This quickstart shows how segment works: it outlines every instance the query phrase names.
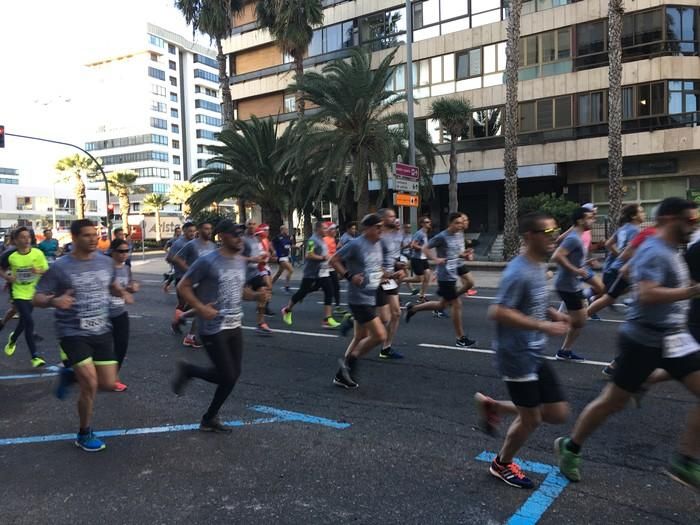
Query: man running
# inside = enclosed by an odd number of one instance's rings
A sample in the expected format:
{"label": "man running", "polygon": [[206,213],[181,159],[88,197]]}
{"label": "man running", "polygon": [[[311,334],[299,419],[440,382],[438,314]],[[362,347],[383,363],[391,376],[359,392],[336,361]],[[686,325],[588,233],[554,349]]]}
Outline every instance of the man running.
{"label": "man running", "polygon": [[[259,238],[256,234],[257,228],[257,222],[252,218],[247,220],[245,232],[243,236],[244,246],[242,254],[248,261],[246,277],[246,285],[250,286],[254,291],[263,290],[266,286],[264,275],[260,270],[260,266],[265,266],[269,257],[264,251]],[[260,294],[260,301],[257,306],[256,311],[256,334],[264,336],[272,336],[273,332],[265,321],[265,315],[268,300],[262,301],[262,297],[270,297],[270,294]]]}
{"label": "man running", "polygon": [[[186,272],[193,263],[199,258],[217,249],[216,244],[211,241],[212,233],[212,224],[206,220],[197,224],[197,237],[189,241],[174,255],[173,260],[175,266]],[[190,325],[190,330],[183,340],[182,345],[195,348],[201,348],[201,344],[196,338],[196,320]]]}
{"label": "man running", "polygon": [[327,229],[324,223],[319,221],[315,226],[315,233],[307,240],[305,254],[306,261],[303,271],[303,276],[299,290],[291,297],[289,302],[281,311],[283,321],[288,325],[293,324],[292,311],[295,305],[299,303],[310,293],[316,289],[321,288],[324,293],[324,314],[321,327],[333,329],[341,325],[332,316],[333,291],[328,262],[330,258],[328,248],[323,238]]}
{"label": "man running", "polygon": [[[328,259],[330,259],[336,252],[338,248],[337,225],[331,221],[326,224],[326,229],[323,238],[328,250]],[[340,299],[340,288],[339,277],[333,268],[329,267],[329,275],[333,293],[333,298],[335,306],[334,313],[341,315],[347,314],[347,311],[341,306]]]}
{"label": "man running", "polygon": [[218,416],[220,409],[233,390],[241,372],[243,345],[241,300],[267,300],[270,292],[265,288],[255,293],[245,287],[247,260],[241,256],[243,227],[228,220],[222,220],[215,229],[223,243],[220,248],[197,259],[188,270],[178,286],[179,292],[196,311],[199,320],[200,336],[213,366],[205,367],[179,362],[172,386],[175,393],[181,395],[187,382],[192,378],[199,378],[217,385],[216,391],[207,411],[201,419],[200,431],[231,433],[231,428],[222,423]]}
{"label": "man running", "polygon": [[58,259],[40,279],[33,302],[35,306],[42,308],[55,307],[55,330],[60,342],[60,346],[72,366],[80,388],[78,403],[79,427],[75,445],[88,452],[104,450],[106,444],[93,433],[90,426],[97,389],[114,390],[117,368],[117,361],[114,355],[109,317],[110,294],[123,298],[126,304],[130,304],[133,300],[130,294],[116,283],[111,259],[97,253],[97,230],[90,220],[82,219],[71,223],[71,232],[73,247],[71,253]]}
{"label": "man running", "polygon": [[406,264],[400,261],[403,233],[398,229],[395,210],[389,208],[379,210],[378,215],[383,219],[382,232],[380,241],[383,254],[383,272],[390,277],[383,281],[378,289],[377,304],[380,316],[386,327],[387,337],[383,342],[379,355],[380,359],[399,359],[404,357],[401,353],[392,349],[393,340],[397,332],[401,317],[399,294],[399,284],[405,275],[404,271]]}
{"label": "man running", "polygon": [[411,242],[411,255],[410,262],[414,277],[407,282],[421,283],[418,299],[418,303],[425,303],[425,298],[432,274],[427,255],[423,253],[422,249],[429,241],[428,237],[433,223],[429,217],[423,217],[420,221],[420,227],[412,237]]}
{"label": "man running", "polygon": [[695,203],[676,197],[670,197],[660,203],[657,213],[657,235],[644,241],[630,262],[632,282],[638,287],[635,300],[620,331],[619,354],[612,382],[607,385],[596,399],[587,405],[577,420],[570,438],[558,438],[554,443],[561,471],[570,481],[580,481],[581,449],[587,438],[613,414],[624,409],[628,402],[656,369],[664,369],[676,380],[682,383],[696,397],[696,405],[692,410],[677,453],[672,459],[667,469],[672,478],[693,488],[700,489],[700,417],[700,353],[700,345],[687,330],[687,318],[688,300],[700,296],[700,284],[690,285],[687,266],[678,252],[679,245],[687,243],[698,222],[698,211]]}
{"label": "man running", "polygon": [[[464,219],[462,213],[454,212],[448,216],[449,227],[433,237],[422,249],[423,253],[437,264],[438,293],[442,300],[425,302],[417,305],[407,304],[406,322],[410,322],[411,318],[417,313],[423,311],[440,311],[450,306],[453,324],[455,330],[457,347],[469,347],[475,345],[476,341],[472,340],[465,335],[462,320],[462,309],[458,269],[462,261],[468,254],[465,247],[464,238]],[[433,255],[432,249],[435,249],[437,256]]]}
{"label": "man running", "polygon": [[568,317],[549,306],[549,294],[546,273],[546,263],[556,247],[555,240],[560,231],[553,218],[541,213],[532,213],[520,218],[520,231],[524,241],[524,251],[508,264],[503,274],[496,300],[489,310],[489,317],[497,323],[495,342],[497,371],[504,381],[512,401],[497,401],[480,393],[475,395],[482,428],[489,433],[494,433],[498,415],[509,414],[516,416],[509,429],[499,453],[490,465],[490,473],[512,487],[531,489],[535,485],[514,462],[514,457],[541,422],[560,424],[566,420],[569,409],[553,369],[542,356],[548,336],[564,335],[568,328]]}
{"label": "man running", "polygon": [[291,262],[292,239],[289,234],[289,228],[285,225],[280,226],[280,234],[273,239],[272,243],[276,254],[278,265],[278,269],[272,280],[273,285],[281,276],[286,271],[284,290],[286,294],[291,294],[290,286],[290,282],[293,271],[293,266]]}
{"label": "man running", "polygon": [[[185,222],[182,227],[182,235],[172,243],[165,258],[166,262],[172,265],[173,271],[173,278],[176,287],[186,270],[185,265],[177,264],[174,258],[187,243],[195,238],[196,232],[196,226],[191,222]],[[171,326],[172,331],[176,334],[181,334],[180,326],[184,321],[181,315],[187,310],[186,305],[178,293],[178,303],[176,307],[175,312]]]}
{"label": "man running", "polygon": [[344,245],[333,257],[329,263],[348,281],[348,303],[354,319],[354,336],[347,348],[344,357],[339,360],[339,368],[333,380],[334,385],[348,389],[358,388],[358,384],[351,375],[356,372],[355,367],[357,360],[386,339],[386,329],[375,313],[377,292],[382,281],[390,276],[383,271],[383,254],[380,242],[382,219],[376,214],[368,214],[362,220],[363,233],[353,241]]}
{"label": "man running", "polygon": [[44,238],[37,246],[43,253],[48,263],[51,264],[56,261],[57,253],[59,248],[59,244],[57,240],[53,238],[53,233],[51,229],[45,229],[43,232]]}
{"label": "man running", "polygon": [[591,230],[593,222],[593,213],[582,207],[576,209],[572,215],[573,226],[553,255],[551,260],[558,264],[558,269],[555,280],[555,289],[565,305],[571,321],[571,326],[560,349],[556,354],[558,360],[581,361],[585,358],[573,352],[572,347],[585,323],[587,316],[585,307],[586,303],[583,293],[583,282],[589,280],[592,276],[592,271],[585,266],[586,250],[581,237],[582,232]]}
{"label": "man running", "polygon": [[338,246],[339,249],[346,244],[357,238],[358,234],[357,225],[354,221],[346,225],[346,231],[341,235]]}
{"label": "man running", "polygon": [[19,321],[14,331],[10,335],[4,350],[6,355],[11,356],[15,353],[17,341],[23,331],[31,358],[31,363],[34,368],[43,366],[47,363],[38,353],[34,337],[33,305],[32,301],[39,278],[49,267],[46,258],[41,250],[31,247],[31,237],[29,229],[25,227],[18,227],[15,233],[15,242],[16,250],[9,255],[8,260],[9,271],[5,273],[0,272],[0,277],[4,278],[11,286],[10,292],[13,304],[19,315]]}

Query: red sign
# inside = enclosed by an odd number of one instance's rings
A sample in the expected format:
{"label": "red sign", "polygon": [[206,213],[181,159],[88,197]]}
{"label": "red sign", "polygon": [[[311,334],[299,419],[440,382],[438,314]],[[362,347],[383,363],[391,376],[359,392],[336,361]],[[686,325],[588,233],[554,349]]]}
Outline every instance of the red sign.
{"label": "red sign", "polygon": [[131,240],[138,241],[142,240],[143,238],[142,229],[140,225],[129,225],[129,231],[130,229],[129,235]]}
{"label": "red sign", "polygon": [[393,164],[394,171],[394,175],[398,177],[410,178],[411,179],[418,180],[419,176],[419,171],[418,167],[408,164],[400,163],[398,162]]}

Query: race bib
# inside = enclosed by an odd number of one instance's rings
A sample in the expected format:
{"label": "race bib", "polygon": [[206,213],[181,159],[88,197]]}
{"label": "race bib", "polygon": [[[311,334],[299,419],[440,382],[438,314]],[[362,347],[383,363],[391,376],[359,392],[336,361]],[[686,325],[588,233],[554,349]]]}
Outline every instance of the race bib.
{"label": "race bib", "polygon": [[329,277],[330,273],[330,269],[327,267],[321,267],[319,270],[319,275],[318,273],[319,278]]}
{"label": "race bib", "polygon": [[456,272],[459,260],[455,259],[451,259],[453,260],[448,260],[446,263],[446,270],[451,273],[452,273]]}
{"label": "race bib", "polygon": [[96,332],[100,331],[106,327],[106,321],[105,317],[101,316],[97,316],[93,317],[86,317],[80,319],[80,329],[90,332]]}
{"label": "race bib", "polygon": [[125,302],[123,298],[119,297],[111,296],[110,299],[111,305],[114,307],[124,306]]}
{"label": "race bib", "polygon": [[386,291],[392,290],[397,288],[399,286],[398,285],[395,280],[391,279],[386,282],[381,284],[382,289]]}
{"label": "race bib", "polygon": [[221,329],[225,330],[230,329],[235,329],[241,327],[243,314],[239,313],[237,314],[228,314],[224,315],[221,325]]}
{"label": "race bib", "polygon": [[31,283],[35,279],[35,275],[32,268],[18,268],[15,275],[16,281],[21,284]]}
{"label": "race bib", "polygon": [[383,271],[379,271],[377,272],[373,272],[369,273],[369,276],[366,288],[370,290],[376,290],[379,286],[381,282],[383,274]]}
{"label": "race bib", "polygon": [[278,262],[289,262],[289,257],[279,257]]}
{"label": "race bib", "polygon": [[663,340],[663,358],[679,358],[691,354],[700,350],[700,346],[692,335],[686,331],[665,336]]}

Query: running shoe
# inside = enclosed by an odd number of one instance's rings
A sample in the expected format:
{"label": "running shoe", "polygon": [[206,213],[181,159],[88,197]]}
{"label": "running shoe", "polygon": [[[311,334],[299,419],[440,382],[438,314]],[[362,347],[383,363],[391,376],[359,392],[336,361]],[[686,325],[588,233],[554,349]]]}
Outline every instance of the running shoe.
{"label": "running shoe", "polygon": [[59,400],[63,400],[66,396],[70,388],[76,381],[74,372],[72,368],[62,367],[59,371],[58,383],[55,391],[55,395]]}
{"label": "running shoe", "polygon": [[348,335],[349,331],[353,329],[354,323],[353,319],[351,314],[346,314],[340,326],[339,330],[342,336],[345,337]]}
{"label": "running shoe", "polygon": [[183,311],[179,309],[176,309],[174,315],[173,319],[171,323],[171,331],[177,335],[181,335],[182,331],[181,330],[181,325],[185,323],[182,319]]}
{"label": "running shoe", "polygon": [[497,436],[498,432],[498,426],[500,419],[494,407],[494,400],[490,397],[478,392],[474,396],[474,400],[478,415],[478,428],[483,432],[492,437]]}
{"label": "running shoe", "polygon": [[420,292],[421,291],[417,288],[411,290],[411,296],[414,296],[419,294]]}
{"label": "running shoe", "polygon": [[684,458],[676,454],[672,459],[669,464],[664,470],[672,479],[697,491],[700,491],[700,463],[696,460]]}
{"label": "running shoe", "polygon": [[470,347],[476,344],[478,342],[477,341],[469,339],[468,337],[464,336],[460,337],[462,338],[457,339],[455,345],[458,347]]}
{"label": "running shoe", "polygon": [[381,349],[379,354],[379,358],[384,359],[400,359],[405,358],[403,354],[399,352],[394,350],[390,347]]}
{"label": "running shoe", "polygon": [[231,433],[233,429],[227,426],[223,425],[218,417],[215,417],[210,419],[202,418],[200,423],[199,430],[204,432],[225,433]]}
{"label": "running shoe", "polygon": [[585,359],[584,357],[577,354],[572,351],[566,351],[561,349],[556,353],[556,357],[558,360],[569,361],[584,361]]}
{"label": "running shoe", "polygon": [[338,359],[339,369],[334,379],[333,383],[338,386],[348,389],[356,388],[359,386],[353,379],[350,374],[350,369],[349,367],[343,358]]}
{"label": "running shoe", "polygon": [[90,452],[97,452],[102,450],[106,448],[105,443],[101,440],[90,430],[84,434],[78,433],[75,441],[75,445],[85,451]]}
{"label": "running shoe", "polygon": [[292,317],[292,312],[287,309],[287,307],[283,307],[281,310],[282,319],[284,323],[291,326],[293,322]]}
{"label": "running shoe", "polygon": [[348,310],[343,307],[339,305],[334,308],[333,312],[338,315],[344,315],[348,313]]}
{"label": "running shoe", "polygon": [[413,309],[414,305],[410,302],[407,302],[405,306],[406,311],[406,315],[405,319],[406,323],[409,323],[411,319],[416,313]]}
{"label": "running shoe", "polygon": [[433,312],[433,316],[436,318],[441,319],[449,319],[449,314],[441,310],[434,310]]}
{"label": "running shoe", "polygon": [[120,381],[116,381],[114,385],[113,391],[116,392],[122,392],[126,391],[128,387],[123,383]]}
{"label": "running shoe", "polygon": [[337,328],[342,324],[338,322],[332,317],[328,317],[323,321],[322,326],[323,328],[328,329],[333,329]]}
{"label": "running shoe", "polygon": [[562,474],[571,481],[577,482],[581,480],[580,468],[581,459],[581,455],[572,452],[568,450],[567,445],[570,441],[570,438],[560,437],[554,441],[554,447],[555,453],[558,459],[559,467]]}
{"label": "running shoe", "polygon": [[474,296],[478,294],[478,291],[475,289],[468,289],[466,293],[467,296]]}
{"label": "running shoe", "polygon": [[175,376],[171,382],[171,386],[174,393],[178,396],[183,395],[185,387],[189,379],[186,369],[186,363],[183,361],[178,361],[176,364],[176,371]]}
{"label": "running shoe", "polygon": [[428,301],[424,295],[420,295],[416,300],[416,304],[420,304]]}
{"label": "running shoe", "polygon": [[593,313],[595,314],[590,315],[589,318],[592,321],[602,321],[601,317],[597,314]]}
{"label": "running shoe", "polygon": [[183,340],[183,345],[188,347],[197,348],[202,348],[202,344],[197,340],[195,336],[191,334],[187,334]]}
{"label": "running shoe", "polygon": [[273,335],[273,330],[269,328],[268,324],[263,322],[263,323],[258,324],[258,325],[255,331],[258,335],[269,336]]}
{"label": "running shoe", "polygon": [[489,472],[494,476],[500,479],[510,486],[518,488],[531,489],[534,487],[534,483],[524,474],[519,466],[514,462],[507,464],[500,464],[495,458],[490,465]]}
{"label": "running shoe", "polygon": [[8,341],[4,349],[4,351],[7,356],[11,356],[15,353],[16,347],[16,341],[12,340],[14,333],[15,332],[11,332],[9,336]]}
{"label": "running shoe", "polygon": [[36,356],[32,357],[31,362],[33,368],[37,368],[42,367],[46,365],[46,361],[41,357],[39,356]]}
{"label": "running shoe", "polygon": [[615,368],[610,365],[606,365],[601,371],[601,373],[607,381],[608,380],[612,380],[614,376],[615,370]]}
{"label": "running shoe", "polygon": [[288,295],[293,295],[293,293],[288,286],[285,286],[284,289],[284,293]]}

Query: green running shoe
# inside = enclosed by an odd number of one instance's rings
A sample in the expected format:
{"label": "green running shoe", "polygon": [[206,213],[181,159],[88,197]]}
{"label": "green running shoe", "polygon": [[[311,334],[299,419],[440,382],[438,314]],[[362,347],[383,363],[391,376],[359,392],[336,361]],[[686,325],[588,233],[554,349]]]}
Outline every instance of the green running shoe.
{"label": "green running shoe", "polygon": [[281,311],[282,317],[284,323],[291,326],[293,321],[292,318],[292,312],[286,309],[288,308],[284,307]]}
{"label": "green running shoe", "polygon": [[581,480],[581,476],[579,468],[581,461],[581,454],[576,454],[567,449],[567,445],[570,440],[569,438],[560,437],[555,440],[554,445],[555,453],[558,459],[560,471],[565,477],[571,481],[577,482]]}
{"label": "green running shoe", "polygon": [[337,322],[333,317],[329,317],[324,320],[322,325],[324,329],[325,328],[330,329],[334,329],[340,326],[341,323]]}
{"label": "green running shoe", "polygon": [[11,356],[15,353],[16,347],[16,341],[13,342],[13,338],[14,332],[11,332],[7,343],[4,349],[4,351],[7,356]]}
{"label": "green running shoe", "polygon": [[673,479],[678,482],[696,490],[696,491],[700,491],[700,463],[696,460],[686,460],[676,455],[665,469],[665,472]]}
{"label": "green running shoe", "polygon": [[32,367],[37,368],[41,367],[46,365],[46,361],[41,357],[40,356],[36,356],[31,359],[31,361]]}

